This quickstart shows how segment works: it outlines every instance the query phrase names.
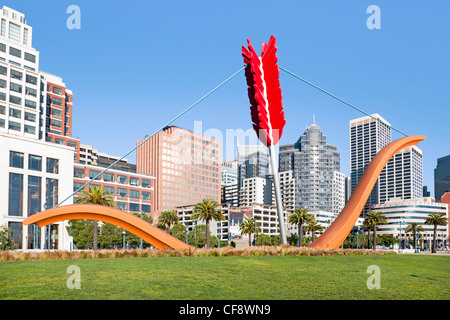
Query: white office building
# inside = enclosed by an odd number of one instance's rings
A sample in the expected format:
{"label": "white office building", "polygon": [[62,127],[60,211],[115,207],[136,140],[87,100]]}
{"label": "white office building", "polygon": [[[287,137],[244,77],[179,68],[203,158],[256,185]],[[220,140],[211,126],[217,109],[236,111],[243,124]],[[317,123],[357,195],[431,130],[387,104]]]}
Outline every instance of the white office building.
{"label": "white office building", "polygon": [[[418,235],[419,243],[422,248],[430,249],[433,237],[434,229],[434,225],[428,225],[424,223],[429,214],[438,213],[443,213],[449,218],[449,205],[444,203],[435,202],[434,198],[426,197],[425,198],[407,199],[394,198],[387,201],[385,203],[374,206],[372,210],[381,211],[386,218],[388,223],[384,225],[379,225],[377,229],[377,234],[391,234],[402,240],[402,247],[405,248],[405,243],[409,243],[407,239],[413,239],[413,234],[406,231],[411,223],[417,223],[425,230]],[[437,227],[437,233],[438,247],[441,248],[448,246],[448,240],[449,234],[448,225]]]}
{"label": "white office building", "polygon": [[[65,195],[69,196],[72,192],[73,186],[73,148],[66,146],[62,146],[40,140],[0,133],[0,213],[0,225],[5,226],[11,229],[13,239],[19,249],[48,249],[69,250],[70,238],[65,228],[67,221],[57,223],[41,228],[34,225],[26,226],[22,224],[24,219],[47,208],[52,208],[62,201]],[[62,205],[72,204],[72,197]]]}

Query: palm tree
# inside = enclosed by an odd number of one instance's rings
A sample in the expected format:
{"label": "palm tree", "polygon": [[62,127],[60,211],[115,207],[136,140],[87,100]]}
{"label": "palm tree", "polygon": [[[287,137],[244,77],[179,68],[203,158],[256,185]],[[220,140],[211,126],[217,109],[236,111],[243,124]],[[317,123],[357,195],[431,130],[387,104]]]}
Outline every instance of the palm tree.
{"label": "palm tree", "polygon": [[193,213],[191,215],[192,220],[206,220],[206,247],[209,248],[210,246],[210,220],[217,220],[215,221],[226,220],[222,213],[221,209],[217,208],[221,206],[217,201],[210,199],[204,199],[195,205],[193,209]]}
{"label": "palm tree", "polygon": [[416,248],[416,233],[424,232],[424,228],[420,225],[417,223],[410,223],[405,230],[405,233],[412,233],[413,235],[413,246],[415,250]]}
{"label": "palm tree", "polygon": [[254,218],[246,218],[239,226],[239,231],[240,229],[242,235],[247,234],[249,234],[249,246],[251,246],[251,234],[253,233],[257,234],[260,232],[259,223],[256,223],[256,219]]}
{"label": "palm tree", "polygon": [[425,220],[425,224],[432,225],[434,225],[433,244],[432,253],[436,253],[436,249],[437,231],[437,226],[440,225],[447,225],[448,221],[447,217],[446,217],[445,213],[432,213],[434,214],[429,214],[427,218]]}
{"label": "palm tree", "polygon": [[314,242],[315,238],[315,232],[318,231],[320,232],[323,231],[323,226],[317,223],[317,220],[313,217],[307,224],[305,227],[305,231],[307,232],[311,232],[312,234],[312,242]]}
{"label": "palm tree", "polygon": [[387,224],[387,220],[383,213],[379,211],[371,211],[366,214],[365,221],[367,221],[367,225],[370,226],[370,224],[373,228],[373,250],[376,250],[376,243],[377,235],[376,233],[377,229],[377,225],[383,224]]}
{"label": "palm tree", "polygon": [[303,225],[308,222],[313,218],[313,215],[309,213],[309,209],[305,208],[296,208],[292,214],[290,215],[288,219],[289,223],[293,224],[297,224],[298,228],[299,238],[299,246],[303,245],[302,244],[303,230]]}
{"label": "palm tree", "polygon": [[159,222],[167,226],[166,232],[170,234],[170,227],[173,223],[174,224],[178,223],[179,219],[176,211],[174,210],[170,210],[168,211],[164,211],[160,214],[158,218],[158,222]]}
{"label": "palm tree", "polygon": [[[89,185],[89,191],[85,190],[81,191],[82,194],[76,198],[75,202],[81,204],[95,204],[107,206],[111,207],[115,207],[116,205],[112,196],[110,192],[106,190],[99,186],[95,186]],[[98,243],[98,229],[97,222],[98,221],[94,220],[94,225],[93,230],[94,234],[93,241],[93,251],[98,249],[97,241]]]}

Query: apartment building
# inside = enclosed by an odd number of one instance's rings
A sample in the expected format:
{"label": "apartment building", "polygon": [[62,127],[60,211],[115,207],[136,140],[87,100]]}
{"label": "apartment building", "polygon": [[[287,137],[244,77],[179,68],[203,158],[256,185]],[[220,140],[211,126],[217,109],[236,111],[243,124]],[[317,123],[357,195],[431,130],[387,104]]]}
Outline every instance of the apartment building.
{"label": "apartment building", "polygon": [[[177,207],[185,205],[191,205],[199,202],[203,199],[212,199],[220,202],[221,196],[221,145],[220,141],[174,126],[168,126],[147,140],[137,148],[136,159],[137,173],[148,175],[156,177],[154,189],[155,196],[153,204],[155,212],[159,213],[165,210],[173,210]],[[143,139],[136,143],[141,143]]]}
{"label": "apartment building", "polygon": [[[117,208],[126,212],[142,212],[148,215],[153,214],[152,202],[155,182],[155,178],[151,176],[138,174],[120,170],[109,169],[89,184],[95,186],[99,186],[110,193],[116,203]],[[104,170],[104,168],[94,165],[75,163],[73,175],[73,193]],[[74,195],[74,201],[81,193],[79,192]],[[88,190],[88,185],[84,189]]]}

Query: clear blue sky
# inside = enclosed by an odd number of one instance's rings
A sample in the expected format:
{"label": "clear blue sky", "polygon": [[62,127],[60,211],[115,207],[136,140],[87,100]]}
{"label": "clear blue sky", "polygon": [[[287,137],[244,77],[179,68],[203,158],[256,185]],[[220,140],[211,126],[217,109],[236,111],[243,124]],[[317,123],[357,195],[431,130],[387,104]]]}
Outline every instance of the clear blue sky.
{"label": "clear blue sky", "polygon": [[[153,1],[17,0],[0,2],[24,13],[28,22],[33,28],[33,45],[40,53],[41,70],[61,76],[69,89],[74,91],[74,114],[73,135],[107,153],[121,156],[134,147],[137,140],[154,131],[243,66],[241,48],[249,37],[257,48],[273,34],[277,37],[279,64],[370,113],[378,113],[395,127],[410,135],[423,134],[428,139],[418,145],[424,152],[424,184],[434,191],[433,176],[437,158],[450,154],[450,18],[450,0],[413,1],[360,0],[286,1]],[[295,142],[312,120],[313,115],[330,143],[336,145],[341,153],[341,171],[349,175],[349,120],[363,115],[282,72],[281,82],[287,124],[280,144]],[[203,130],[216,128],[225,133],[226,129],[249,129],[251,125],[245,79],[243,72],[174,124],[192,130],[197,119],[203,121]],[[66,26],[67,6],[77,4],[81,10],[81,30],[69,30]],[[366,27],[367,7],[374,4],[381,8],[381,30],[370,30]],[[134,153],[127,158],[134,162]],[[393,132],[394,139],[402,136]]]}

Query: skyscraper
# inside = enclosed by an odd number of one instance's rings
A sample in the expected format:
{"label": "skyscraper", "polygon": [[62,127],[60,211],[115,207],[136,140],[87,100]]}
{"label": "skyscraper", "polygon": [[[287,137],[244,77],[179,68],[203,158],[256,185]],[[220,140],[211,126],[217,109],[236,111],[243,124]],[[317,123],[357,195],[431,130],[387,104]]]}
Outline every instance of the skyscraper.
{"label": "skyscraper", "polygon": [[243,187],[243,179],[256,177],[267,178],[269,177],[269,157],[266,146],[262,145],[243,145],[237,146],[238,156],[238,178],[239,188]]}
{"label": "skyscraper", "polygon": [[[296,143],[280,146],[279,161],[279,172],[292,170],[295,182],[295,208],[307,208],[311,211],[339,212],[343,207],[345,194],[344,187],[344,175],[340,173],[340,154],[335,146],[326,143],[326,137],[322,132],[319,126],[312,124],[306,130]],[[332,188],[340,188],[335,190]]]}
{"label": "skyscraper", "polygon": [[[353,192],[361,177],[364,171],[374,156],[385,146],[391,142],[391,131],[390,124],[378,114],[373,114],[371,117],[367,116],[356,119],[350,121],[350,166],[351,192]],[[379,203],[379,178],[366,203],[366,207]]]}
{"label": "skyscraper", "polygon": [[437,159],[437,165],[434,171],[434,177],[435,195],[435,199],[439,202],[442,196],[450,187],[450,155],[448,155]]}
{"label": "skyscraper", "polygon": [[[174,126],[168,126],[137,148],[136,159],[137,173],[150,175],[156,177],[154,189],[154,210],[159,213],[165,210],[172,210],[179,206],[195,204],[206,198],[220,202],[221,194],[221,145],[220,141]],[[136,143],[141,143],[143,139]]]}
{"label": "skyscraper", "polygon": [[[423,192],[422,151],[416,146],[411,146],[401,150],[390,159],[382,171],[367,201],[363,212],[369,211],[371,206],[383,203],[390,199],[396,198],[405,199],[410,199],[421,198]],[[391,142],[391,131],[390,124],[378,114],[374,114],[371,116],[367,116],[356,119],[350,121],[350,137],[351,167],[350,172],[352,193],[358,183],[364,171],[374,156],[384,147]]]}

